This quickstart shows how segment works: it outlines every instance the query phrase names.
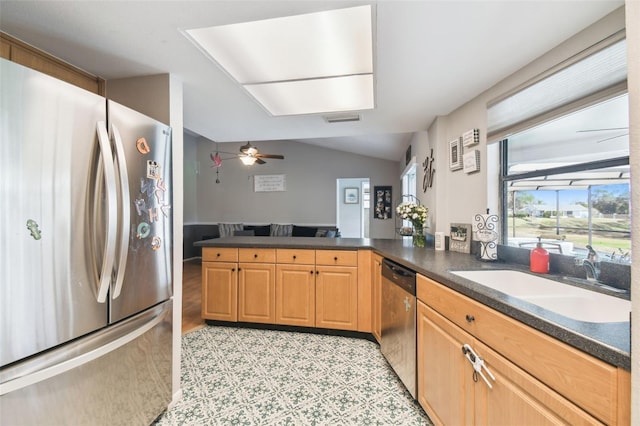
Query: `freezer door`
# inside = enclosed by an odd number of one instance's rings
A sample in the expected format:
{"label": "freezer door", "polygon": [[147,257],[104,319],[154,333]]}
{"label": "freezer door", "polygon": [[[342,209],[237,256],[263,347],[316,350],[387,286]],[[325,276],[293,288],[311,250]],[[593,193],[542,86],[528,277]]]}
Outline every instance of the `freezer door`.
{"label": "freezer door", "polygon": [[114,274],[112,282],[110,318],[111,323],[119,321],[171,297],[172,291],[172,221],[171,128],[146,116],[109,100],[107,105],[109,132],[113,147],[122,204],[119,220],[121,228],[119,232]]}
{"label": "freezer door", "polygon": [[7,425],[148,425],[166,409],[171,399],[172,337],[172,299],[120,323],[41,355],[0,371],[0,422]]}
{"label": "freezer door", "polygon": [[[90,175],[96,171],[97,145],[96,122],[106,120],[105,99],[89,92],[1,58],[0,63],[0,213],[0,357],[3,366],[103,327],[107,324],[107,304],[97,302],[97,269],[102,262],[93,257],[92,247],[105,241],[88,229],[87,205],[101,205],[100,200],[95,200]],[[95,185],[104,185],[103,181],[93,179]]]}

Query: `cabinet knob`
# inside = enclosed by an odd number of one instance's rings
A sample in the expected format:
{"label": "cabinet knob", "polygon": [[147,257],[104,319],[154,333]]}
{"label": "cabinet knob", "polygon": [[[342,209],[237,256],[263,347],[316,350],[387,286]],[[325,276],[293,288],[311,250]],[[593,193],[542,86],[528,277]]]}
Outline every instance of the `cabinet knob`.
{"label": "cabinet knob", "polygon": [[466,321],[469,323],[473,322],[475,319],[476,318],[472,315],[467,314],[465,317]]}
{"label": "cabinet knob", "polygon": [[334,261],[337,261],[338,259],[337,255],[335,258],[334,256]]}
{"label": "cabinet knob", "polygon": [[319,274],[319,271],[316,270],[315,273],[318,274]]}
{"label": "cabinet knob", "polygon": [[221,256],[221,253],[217,253],[216,256],[219,257]]}
{"label": "cabinet knob", "polygon": [[314,273],[312,269],[310,272],[310,274],[313,274]]}
{"label": "cabinet knob", "polygon": [[258,254],[254,254],[254,258],[258,258]]}
{"label": "cabinet knob", "polygon": [[233,268],[231,270],[232,272],[236,272],[234,271],[237,269]]}
{"label": "cabinet knob", "polygon": [[295,260],[296,259],[296,255],[293,255],[293,259]]}

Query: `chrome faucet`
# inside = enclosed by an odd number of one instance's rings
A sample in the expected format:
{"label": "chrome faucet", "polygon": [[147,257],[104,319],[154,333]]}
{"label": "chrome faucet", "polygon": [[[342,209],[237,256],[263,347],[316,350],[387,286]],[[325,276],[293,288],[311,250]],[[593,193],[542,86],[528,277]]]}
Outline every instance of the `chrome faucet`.
{"label": "chrome faucet", "polygon": [[585,269],[586,279],[590,281],[598,281],[600,272],[598,255],[591,245],[586,245],[588,252],[587,258],[582,261],[582,265]]}

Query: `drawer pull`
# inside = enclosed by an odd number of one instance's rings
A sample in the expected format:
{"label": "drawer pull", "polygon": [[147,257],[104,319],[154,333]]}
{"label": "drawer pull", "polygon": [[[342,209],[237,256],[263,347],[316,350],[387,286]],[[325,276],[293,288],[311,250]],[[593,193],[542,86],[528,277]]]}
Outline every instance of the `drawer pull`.
{"label": "drawer pull", "polygon": [[254,258],[258,258],[258,254],[254,254]]}
{"label": "drawer pull", "polygon": [[472,315],[467,314],[465,317],[466,321],[469,323],[473,322],[475,319],[476,318]]}
{"label": "drawer pull", "polygon": [[293,259],[295,260],[296,259],[296,255],[293,255]]}
{"label": "drawer pull", "polygon": [[217,253],[216,256],[219,257],[221,256],[221,253]]}
{"label": "drawer pull", "polygon": [[334,261],[337,261],[338,259],[337,255],[335,258],[334,256]]}

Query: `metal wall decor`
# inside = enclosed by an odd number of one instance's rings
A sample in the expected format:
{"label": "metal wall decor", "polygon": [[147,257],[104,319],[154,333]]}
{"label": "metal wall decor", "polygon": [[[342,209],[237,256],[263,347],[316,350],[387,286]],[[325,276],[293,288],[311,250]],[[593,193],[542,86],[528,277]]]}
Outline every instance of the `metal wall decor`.
{"label": "metal wall decor", "polygon": [[391,219],[393,210],[392,203],[392,186],[374,186],[374,219]]}
{"label": "metal wall decor", "polygon": [[424,172],[423,182],[422,186],[425,193],[426,193],[427,189],[432,187],[435,170],[433,167],[435,163],[433,152],[433,148],[430,151],[430,156],[425,158],[422,164]]}

